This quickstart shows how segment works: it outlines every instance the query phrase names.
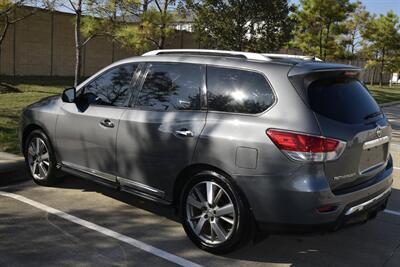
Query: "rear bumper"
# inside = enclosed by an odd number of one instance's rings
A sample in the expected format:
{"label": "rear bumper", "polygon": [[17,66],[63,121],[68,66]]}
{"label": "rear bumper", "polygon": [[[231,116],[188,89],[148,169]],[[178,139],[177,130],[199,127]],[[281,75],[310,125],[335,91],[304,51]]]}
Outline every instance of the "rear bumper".
{"label": "rear bumper", "polygon": [[[356,212],[349,214],[345,214],[353,207],[351,203],[342,214],[340,214],[336,220],[332,222],[312,224],[280,224],[264,222],[257,222],[258,227],[262,232],[275,233],[292,233],[296,234],[303,233],[315,233],[322,232],[335,231],[339,229],[356,224],[363,223],[367,221],[376,217],[377,213],[385,209],[391,193],[391,188],[379,195],[379,198],[365,206],[362,210],[357,210]],[[364,201],[369,203],[369,200]],[[355,206],[358,204],[354,204]]]}
{"label": "rear bumper", "polygon": [[[252,209],[253,214],[261,230],[272,232],[297,232],[320,231],[336,229],[341,226],[363,221],[375,216],[377,212],[385,208],[387,202],[391,192],[391,186],[393,182],[392,174],[393,170],[391,159],[384,170],[367,182],[364,187],[358,185],[356,190],[342,194],[334,194],[323,174],[322,168],[303,167],[291,175],[287,176],[259,176],[255,177],[243,176],[235,176],[236,181],[246,196]],[[334,210],[327,212],[320,212],[316,209],[326,206],[334,206]]]}

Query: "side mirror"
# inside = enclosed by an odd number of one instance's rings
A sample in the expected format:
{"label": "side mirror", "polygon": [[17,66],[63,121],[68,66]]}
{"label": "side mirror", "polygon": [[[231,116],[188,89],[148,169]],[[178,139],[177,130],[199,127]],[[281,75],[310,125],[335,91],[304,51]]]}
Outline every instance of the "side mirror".
{"label": "side mirror", "polygon": [[68,88],[63,91],[62,96],[62,101],[68,103],[74,103],[76,99],[76,88],[74,87],[70,88]]}

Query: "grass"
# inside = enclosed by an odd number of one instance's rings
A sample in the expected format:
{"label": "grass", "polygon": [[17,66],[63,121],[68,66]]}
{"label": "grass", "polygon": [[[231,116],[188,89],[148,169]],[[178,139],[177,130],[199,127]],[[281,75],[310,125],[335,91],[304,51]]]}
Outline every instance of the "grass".
{"label": "grass", "polygon": [[19,89],[22,93],[10,93],[0,94],[0,151],[2,151],[16,154],[20,154],[19,143],[17,134],[20,115],[23,108],[30,104],[48,96],[60,94],[64,88],[71,86],[73,83],[73,79],[69,78],[61,78],[53,77],[55,78],[41,77],[16,77],[16,78],[0,76],[0,81],[11,85]]}
{"label": "grass", "polygon": [[[60,94],[64,88],[71,86],[73,83],[73,78],[47,77],[5,77],[0,77],[0,81],[11,85],[19,89],[22,93],[10,93],[0,94],[0,151],[18,154],[20,154],[19,142],[17,134],[20,115],[23,108],[30,104],[48,96]],[[383,103],[400,100],[400,86],[397,85],[392,87],[384,86],[381,88],[378,86],[368,86],[371,93],[378,102],[379,103]]]}
{"label": "grass", "polygon": [[367,84],[368,89],[379,104],[400,100],[400,85],[394,85],[391,87],[387,85],[380,87],[378,85],[368,86]]}

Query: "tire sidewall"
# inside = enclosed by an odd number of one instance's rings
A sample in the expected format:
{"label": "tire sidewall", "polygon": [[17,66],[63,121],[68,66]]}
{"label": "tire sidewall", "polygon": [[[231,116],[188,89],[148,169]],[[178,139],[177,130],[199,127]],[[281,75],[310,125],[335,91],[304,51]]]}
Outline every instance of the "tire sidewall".
{"label": "tire sidewall", "polygon": [[[185,185],[180,198],[180,209],[179,207],[181,222],[184,229],[190,239],[200,248],[215,254],[223,254],[231,251],[245,241],[244,234],[248,224],[249,218],[249,212],[246,204],[243,200],[243,198],[240,193],[235,187],[235,186],[229,179],[222,175],[213,171],[203,171],[193,176],[187,184]],[[221,244],[212,245],[205,242],[199,238],[197,236],[193,231],[187,220],[186,200],[189,193],[194,186],[203,181],[211,181],[216,183],[224,189],[231,199],[234,205],[235,212],[237,216],[237,220],[234,226],[234,231],[227,241]]]}
{"label": "tire sidewall", "polygon": [[[40,185],[44,185],[47,186],[55,184],[57,182],[56,171],[56,165],[57,163],[55,159],[55,155],[51,144],[47,136],[40,130],[33,130],[28,136],[25,143],[24,152],[25,160],[27,171],[32,180],[36,183]],[[31,171],[28,158],[28,149],[31,142],[33,138],[39,138],[43,140],[46,145],[48,150],[49,156],[50,165],[47,177],[44,179],[38,180],[40,179],[35,179],[32,174]]]}

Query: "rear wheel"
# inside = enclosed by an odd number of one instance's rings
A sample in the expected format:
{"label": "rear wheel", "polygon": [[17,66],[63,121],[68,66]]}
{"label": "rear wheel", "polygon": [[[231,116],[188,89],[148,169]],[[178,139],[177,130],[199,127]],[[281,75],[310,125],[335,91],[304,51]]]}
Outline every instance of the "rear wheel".
{"label": "rear wheel", "polygon": [[247,241],[245,233],[249,225],[249,209],[245,202],[238,191],[230,181],[223,175],[210,171],[206,171],[198,174],[193,177],[184,188],[181,198],[181,216],[183,226],[190,239],[199,247],[209,252],[218,254],[230,252]]}
{"label": "rear wheel", "polygon": [[50,186],[55,184],[59,182],[61,178],[57,176],[56,169],[56,161],[52,147],[50,142],[45,134],[40,130],[33,130],[29,135],[25,143],[25,147],[24,152],[26,165],[29,173],[34,182],[40,185]]}

